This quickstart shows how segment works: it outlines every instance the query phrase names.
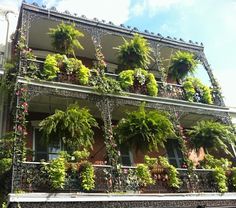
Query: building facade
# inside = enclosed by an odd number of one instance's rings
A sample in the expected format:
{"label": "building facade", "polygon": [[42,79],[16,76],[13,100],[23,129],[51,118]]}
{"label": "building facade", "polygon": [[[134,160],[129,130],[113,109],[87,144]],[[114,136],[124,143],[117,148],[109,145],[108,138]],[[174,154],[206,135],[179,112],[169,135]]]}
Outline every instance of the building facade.
{"label": "building facade", "polygon": [[[229,187],[225,193],[221,194],[214,178],[214,170],[208,169],[191,169],[185,164],[182,140],[186,144],[185,132],[201,121],[209,120],[226,124],[230,126],[229,108],[226,107],[219,91],[219,86],[205,55],[203,45],[191,41],[187,42],[173,38],[151,33],[147,31],[141,32],[136,28],[127,27],[123,25],[117,26],[111,22],[107,23],[96,19],[90,20],[83,16],[79,17],[68,12],[60,13],[54,8],[49,9],[33,4],[22,3],[17,28],[13,42],[12,56],[16,58],[16,75],[7,111],[13,114],[6,116],[7,128],[14,131],[14,146],[11,191],[8,200],[8,207],[58,207],[93,207],[98,206],[107,207],[236,207],[236,200],[234,192],[234,186],[228,182]],[[85,35],[79,40],[84,50],[74,50],[74,57],[80,60],[86,68],[92,69],[105,61],[106,65],[103,76],[119,80],[119,61],[116,48],[124,43],[123,37],[129,41],[137,34],[143,37],[151,48],[151,60],[148,66],[148,73],[153,73],[158,87],[158,94],[153,96],[142,90],[118,93],[114,93],[109,89],[104,91],[97,89],[96,85],[78,83],[71,74],[59,72],[53,79],[47,79],[41,73],[45,68],[47,56],[59,53],[51,43],[50,28],[56,28],[62,22],[66,25],[72,25]],[[95,174],[94,188],[88,190],[81,188],[81,176],[74,175],[72,169],[67,168],[63,187],[52,188],[50,170],[44,167],[58,157],[60,151],[67,150],[67,146],[63,139],[59,139],[59,135],[54,135],[55,140],[44,142],[45,137],[40,129],[41,121],[54,113],[58,109],[65,111],[70,105],[75,103],[88,109],[99,125],[92,127],[94,140],[93,147],[87,160],[92,163]],[[146,186],[140,185],[139,180],[135,174],[135,166],[144,162],[144,153],[126,146],[117,144],[113,130],[120,120],[126,116],[126,112],[137,111],[144,101],[146,110],[153,111],[168,112],[172,122],[183,140],[167,139],[165,146],[156,151],[146,152],[151,157],[166,156],[170,164],[177,169],[181,182],[176,189],[169,186],[170,175],[168,175],[168,168],[159,168],[156,173],[152,173],[152,178],[157,182]],[[211,89],[212,101],[208,103],[201,99],[201,93],[195,93],[193,99],[188,99],[186,90],[182,81],[176,80],[163,70],[169,67],[171,58],[179,50],[193,55],[198,62],[205,69],[211,83]],[[203,158],[205,153],[202,148],[197,152],[188,147],[187,155],[196,167]],[[234,145],[228,144],[228,149],[232,156],[235,157]],[[24,149],[30,149],[28,154],[24,154]],[[91,74],[95,73],[91,69]],[[221,153],[223,157],[226,153]]]}

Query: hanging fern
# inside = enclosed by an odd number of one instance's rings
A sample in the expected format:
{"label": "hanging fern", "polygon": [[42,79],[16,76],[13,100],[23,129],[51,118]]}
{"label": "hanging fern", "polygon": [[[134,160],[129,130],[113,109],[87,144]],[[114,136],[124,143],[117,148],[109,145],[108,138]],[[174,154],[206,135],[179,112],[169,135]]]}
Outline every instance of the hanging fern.
{"label": "hanging fern", "polygon": [[234,135],[230,126],[227,126],[222,124],[218,122],[210,121],[200,121],[202,122],[198,122],[194,127],[193,125],[193,129],[188,132],[189,136],[190,136],[192,145],[198,150],[199,148],[203,147],[204,149],[213,150],[217,152],[221,152],[222,151],[230,155],[231,155],[231,153],[228,149],[229,146],[236,141],[235,135]]}
{"label": "hanging fern", "polygon": [[67,55],[72,54],[75,56],[74,51],[76,49],[84,49],[78,40],[79,37],[83,37],[84,36],[83,33],[82,33],[76,29],[74,24],[70,25],[69,25],[62,23],[58,25],[57,28],[50,28],[49,34],[52,39],[52,44],[54,48],[62,53]]}
{"label": "hanging fern", "polygon": [[189,73],[193,73],[195,70],[197,66],[198,62],[194,57],[194,54],[186,52],[181,51],[177,51],[171,58],[171,64],[169,68],[168,74],[170,75],[177,80],[183,80]]}
{"label": "hanging fern", "polygon": [[122,69],[128,69],[143,68],[147,69],[151,59],[150,52],[151,54],[151,49],[149,46],[148,42],[144,38],[137,34],[135,34],[132,40],[129,43],[128,41],[124,39],[124,44],[116,48],[118,51],[118,58],[120,65]]}
{"label": "hanging fern", "polygon": [[136,150],[140,150],[144,152],[148,151],[157,150],[160,146],[164,148],[164,144],[167,138],[174,135],[174,130],[173,126],[171,122],[166,115],[157,111],[146,111],[142,105],[139,110],[132,112],[128,113],[126,118],[121,119],[115,129],[115,134],[116,138],[120,144],[125,144],[130,147]]}
{"label": "hanging fern", "polygon": [[91,148],[93,143],[93,137],[94,133],[92,129],[93,127],[97,127],[98,125],[96,121],[89,112],[87,108],[80,108],[77,104],[73,104],[68,107],[66,111],[56,110],[54,114],[48,117],[41,121],[39,125],[40,129],[43,133],[43,135],[47,140],[60,139],[68,146],[73,149]]}

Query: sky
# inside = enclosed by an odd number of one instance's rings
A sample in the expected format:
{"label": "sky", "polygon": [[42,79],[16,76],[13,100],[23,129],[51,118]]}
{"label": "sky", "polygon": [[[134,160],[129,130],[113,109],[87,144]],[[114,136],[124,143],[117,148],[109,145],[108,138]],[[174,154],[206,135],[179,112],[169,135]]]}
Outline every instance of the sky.
{"label": "sky", "polygon": [[[236,0],[85,0],[34,0],[40,5],[46,5],[47,8],[54,6],[60,11],[69,10],[72,14],[76,12],[79,16],[83,14],[89,18],[96,18],[114,22],[116,24],[123,24],[138,28],[141,31],[147,30],[156,33],[160,33],[164,36],[170,36],[184,39],[185,41],[192,40],[195,42],[203,42],[205,48],[205,52],[214,74],[217,79],[220,83],[225,101],[227,106],[236,107],[236,67],[235,63],[236,59]],[[21,4],[21,0],[0,0],[0,9],[2,8],[15,11],[17,13]],[[0,11],[0,43],[4,43],[6,36],[6,21]],[[16,26],[17,14],[9,14],[10,26],[10,31],[13,32]],[[27,3],[32,3],[32,0],[28,0]]]}

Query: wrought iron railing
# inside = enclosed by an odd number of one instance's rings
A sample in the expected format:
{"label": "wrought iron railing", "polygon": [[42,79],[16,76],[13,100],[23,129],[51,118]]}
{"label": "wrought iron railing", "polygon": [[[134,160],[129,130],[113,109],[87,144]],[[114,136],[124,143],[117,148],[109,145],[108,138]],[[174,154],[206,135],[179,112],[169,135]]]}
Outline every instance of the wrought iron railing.
{"label": "wrought iron railing", "polygon": [[[182,85],[174,84],[173,83],[157,82],[158,84],[158,97],[169,98],[181,100],[187,100],[186,98],[185,91]],[[22,60],[22,75],[27,75],[33,78],[37,77],[43,79],[42,70],[43,72],[44,63],[43,61],[37,60],[27,59],[29,60],[24,59],[26,60]],[[69,83],[75,84],[77,83],[75,77],[75,75],[71,74],[70,75],[64,74],[58,74],[58,76],[54,81],[64,82]],[[222,106],[223,105],[219,100],[216,92],[212,92],[213,103],[216,105]],[[105,72],[106,76],[110,77],[114,79],[118,79],[118,74],[106,73]]]}
{"label": "wrought iron railing", "polygon": [[[138,182],[138,179],[135,173],[135,167],[131,167],[121,167],[121,173],[119,179],[119,183],[117,189],[121,192],[134,192],[155,193],[172,193],[177,192],[181,193],[198,192],[218,192],[217,186],[212,176],[212,170],[196,169],[191,176],[187,170],[188,169],[178,169],[182,183],[181,187],[178,189],[168,187],[168,176],[165,171],[153,174],[153,179],[155,180],[155,184],[144,187],[141,187]],[[22,165],[22,169],[21,190],[28,192],[52,192],[56,190],[51,189],[50,185],[50,181],[49,177],[46,172],[43,164],[38,162],[24,162]],[[111,170],[111,166],[107,165],[94,165],[95,175],[95,188],[90,192],[98,192],[100,193],[109,192],[113,191],[111,181],[108,175]],[[62,192],[83,192],[80,183],[79,174],[75,175],[68,171],[65,181],[65,185],[63,189],[56,191]]]}

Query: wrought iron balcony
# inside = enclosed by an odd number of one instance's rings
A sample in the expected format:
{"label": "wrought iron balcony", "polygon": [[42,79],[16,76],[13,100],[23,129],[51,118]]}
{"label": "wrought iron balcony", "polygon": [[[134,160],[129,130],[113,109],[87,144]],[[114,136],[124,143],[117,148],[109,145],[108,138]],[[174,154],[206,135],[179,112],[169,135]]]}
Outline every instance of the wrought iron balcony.
{"label": "wrought iron balcony", "polygon": [[[168,187],[168,177],[165,171],[153,174],[152,175],[153,179],[155,180],[155,184],[144,187],[141,187],[138,182],[138,178],[135,175],[135,167],[130,167],[122,167],[120,177],[118,178],[119,182],[119,187],[117,187],[118,192],[157,193],[182,193],[205,192],[218,192],[217,185],[212,176],[213,172],[212,170],[196,169],[190,177],[190,175],[187,169],[178,169],[182,183],[181,187],[178,189]],[[21,190],[27,192],[84,192],[80,184],[80,180],[79,173],[74,175],[71,171],[67,171],[67,175],[65,181],[65,185],[63,189],[59,190],[52,190],[50,187],[50,180],[48,175],[43,169],[42,163],[34,162],[23,162],[22,167]],[[111,173],[111,166],[107,165],[94,165],[95,175],[95,188],[89,192],[97,193],[101,193],[112,192],[112,186],[111,181],[108,176],[109,173]],[[233,189],[229,187],[229,191],[233,191]]]}
{"label": "wrought iron balcony", "polygon": [[[158,97],[168,98],[180,100],[187,100],[186,97],[185,91],[182,85],[174,84],[173,83],[157,82],[158,84]],[[44,62],[43,61],[27,59],[28,60],[22,60],[22,70],[21,74],[24,76],[25,75],[29,76],[33,78],[37,78],[40,77],[44,66]],[[73,84],[77,84],[75,76],[70,74],[69,75],[60,73],[53,81],[69,83]],[[214,105],[222,106],[224,105],[220,102],[216,92],[212,92],[213,101]],[[110,77],[114,79],[118,79],[118,74],[106,73],[105,72],[106,76]]]}

